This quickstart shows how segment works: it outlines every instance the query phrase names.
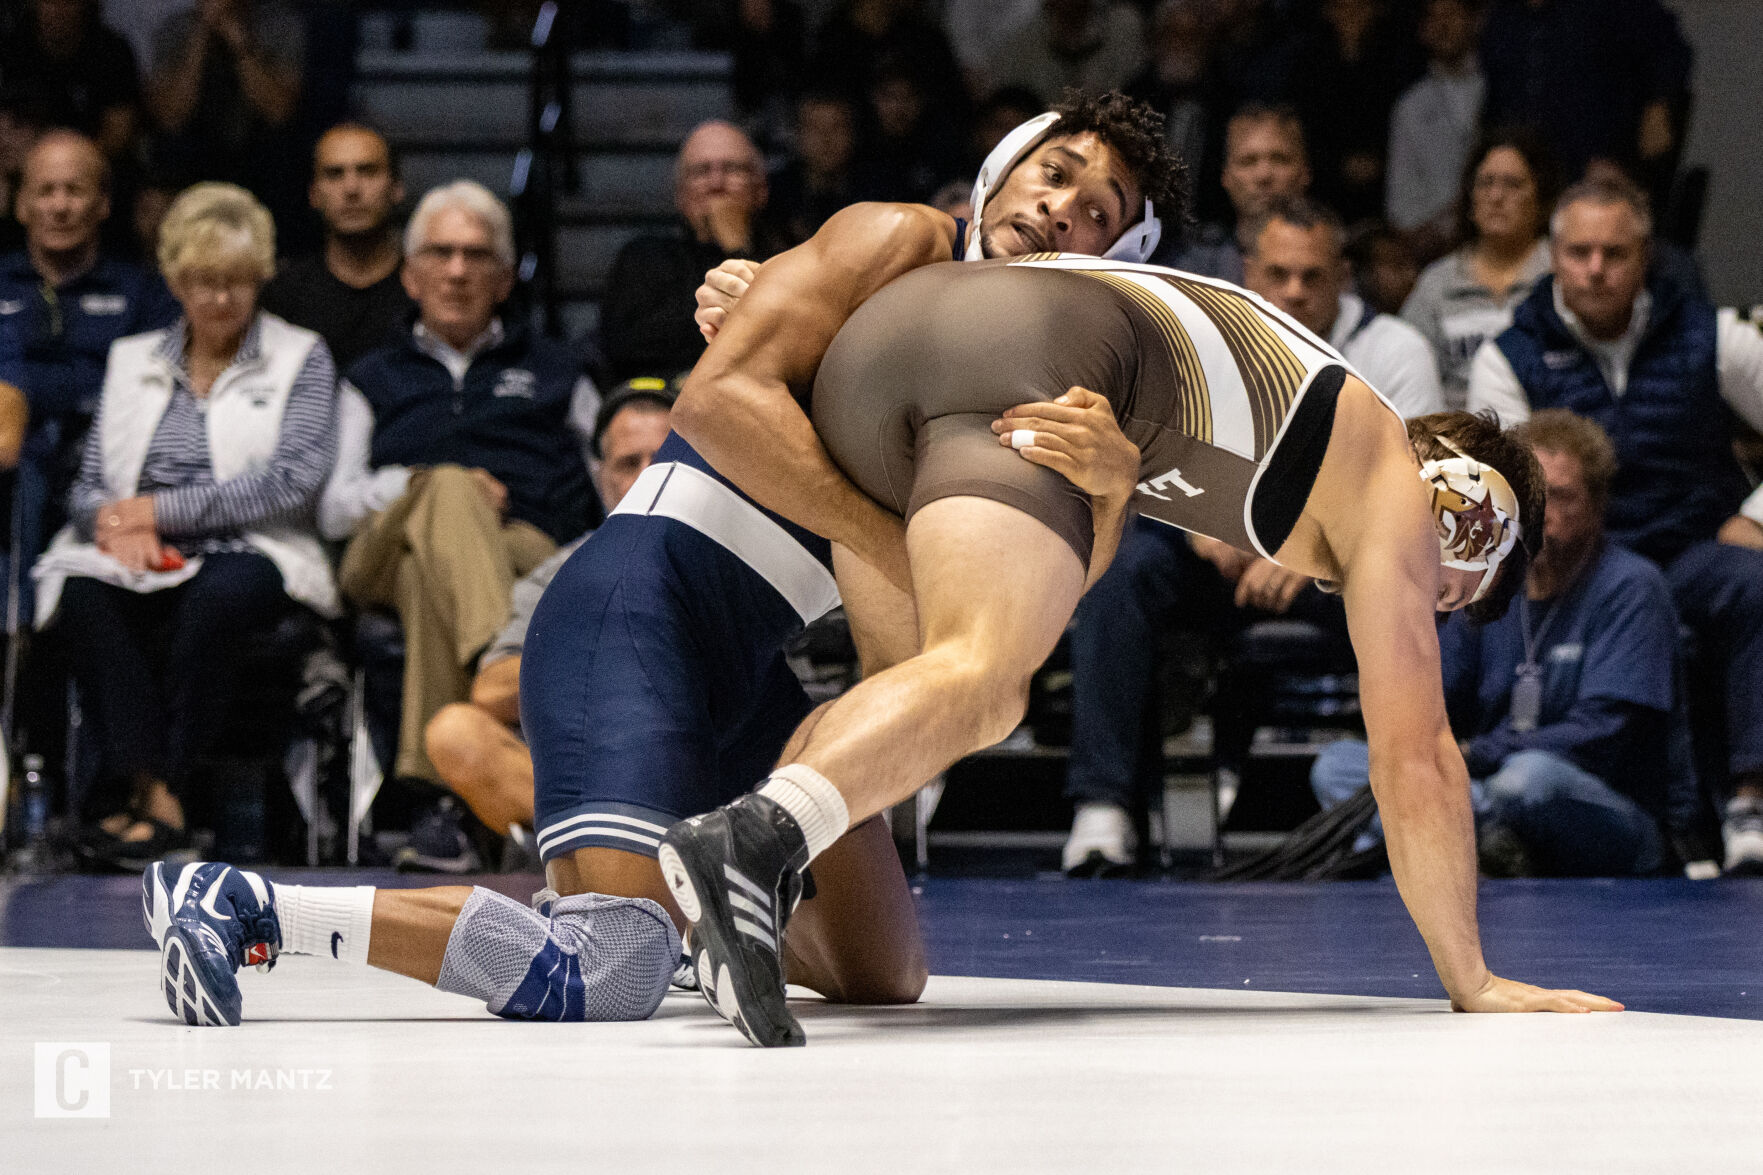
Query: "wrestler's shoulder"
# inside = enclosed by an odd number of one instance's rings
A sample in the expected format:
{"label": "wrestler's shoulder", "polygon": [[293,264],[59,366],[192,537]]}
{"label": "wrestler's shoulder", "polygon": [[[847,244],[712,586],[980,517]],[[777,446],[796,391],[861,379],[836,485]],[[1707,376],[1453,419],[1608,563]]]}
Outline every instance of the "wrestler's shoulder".
{"label": "wrestler's shoulder", "polygon": [[816,236],[843,249],[859,248],[867,251],[921,253],[942,260],[952,256],[957,228],[955,220],[943,212],[925,205],[902,203],[862,202],[845,207],[833,215]]}

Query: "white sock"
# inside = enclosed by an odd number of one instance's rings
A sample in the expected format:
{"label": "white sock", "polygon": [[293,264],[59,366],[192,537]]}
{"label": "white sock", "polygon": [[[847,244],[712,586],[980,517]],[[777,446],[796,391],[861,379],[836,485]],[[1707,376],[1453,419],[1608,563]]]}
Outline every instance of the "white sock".
{"label": "white sock", "polygon": [[375,886],[323,887],[272,884],[282,932],[282,952],[333,957],[339,961],[366,964],[368,960]]}
{"label": "white sock", "polygon": [[843,797],[829,780],[805,764],[793,763],[777,769],[758,790],[759,794],[778,803],[798,824],[806,839],[810,861],[831,845],[849,828],[849,812]]}

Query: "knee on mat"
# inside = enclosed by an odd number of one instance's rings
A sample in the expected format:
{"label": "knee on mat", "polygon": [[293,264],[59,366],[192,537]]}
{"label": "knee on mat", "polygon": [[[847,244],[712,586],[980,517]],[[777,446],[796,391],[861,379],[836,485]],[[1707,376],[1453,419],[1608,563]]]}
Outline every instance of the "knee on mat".
{"label": "knee on mat", "polygon": [[836,970],[815,976],[811,986],[830,1002],[854,1005],[895,1005],[916,1003],[922,995],[928,979],[928,971],[921,954],[918,958],[895,960],[888,969],[880,970],[873,967],[855,968],[848,974]]}
{"label": "knee on mat", "polygon": [[641,1020],[651,1016],[667,992],[680,956],[680,939],[666,911],[654,901],[595,894],[573,895],[553,902],[549,920],[500,894],[475,888],[454,928],[437,988],[483,999],[491,1012],[506,1018],[563,1022]]}
{"label": "knee on mat", "polygon": [[921,966],[915,971],[901,970],[898,974],[883,976],[865,976],[833,984],[835,990],[820,992],[826,999],[836,1003],[856,1005],[899,1005],[916,1003],[921,998],[929,973]]}

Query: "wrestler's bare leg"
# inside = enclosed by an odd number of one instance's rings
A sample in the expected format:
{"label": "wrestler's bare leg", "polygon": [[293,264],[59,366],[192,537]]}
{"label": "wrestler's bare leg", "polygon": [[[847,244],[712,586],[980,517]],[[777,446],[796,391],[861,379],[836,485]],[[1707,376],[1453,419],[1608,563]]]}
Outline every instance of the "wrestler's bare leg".
{"label": "wrestler's bare leg", "polygon": [[1055,646],[1081,595],[1086,571],[1074,551],[1049,528],[1023,511],[986,499],[953,496],[930,503],[917,512],[908,529],[908,552],[912,568],[922,647],[917,655],[866,680],[820,714],[795,760],[815,769],[840,789],[854,823],[910,796],[919,786],[962,756],[1006,737],[1025,713],[1029,680]]}

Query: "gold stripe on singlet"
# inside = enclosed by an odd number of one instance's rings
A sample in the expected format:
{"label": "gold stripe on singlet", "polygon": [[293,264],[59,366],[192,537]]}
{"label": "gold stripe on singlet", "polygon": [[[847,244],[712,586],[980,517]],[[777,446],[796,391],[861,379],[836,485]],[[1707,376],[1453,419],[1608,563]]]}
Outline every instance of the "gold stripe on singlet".
{"label": "gold stripe on singlet", "polygon": [[1191,337],[1167,303],[1137,282],[1107,271],[1078,269],[1071,271],[1107,284],[1132,300],[1153,322],[1168,345],[1179,384],[1179,419],[1170,423],[1173,428],[1208,444],[1212,444],[1214,432],[1212,409],[1204,368]]}
{"label": "gold stripe on singlet", "polygon": [[1263,456],[1272,445],[1294,397],[1305,379],[1306,369],[1303,363],[1267,320],[1264,312],[1243,294],[1175,276],[1158,275],[1190,300],[1216,326],[1237,364],[1248,397],[1254,426],[1256,460]]}

